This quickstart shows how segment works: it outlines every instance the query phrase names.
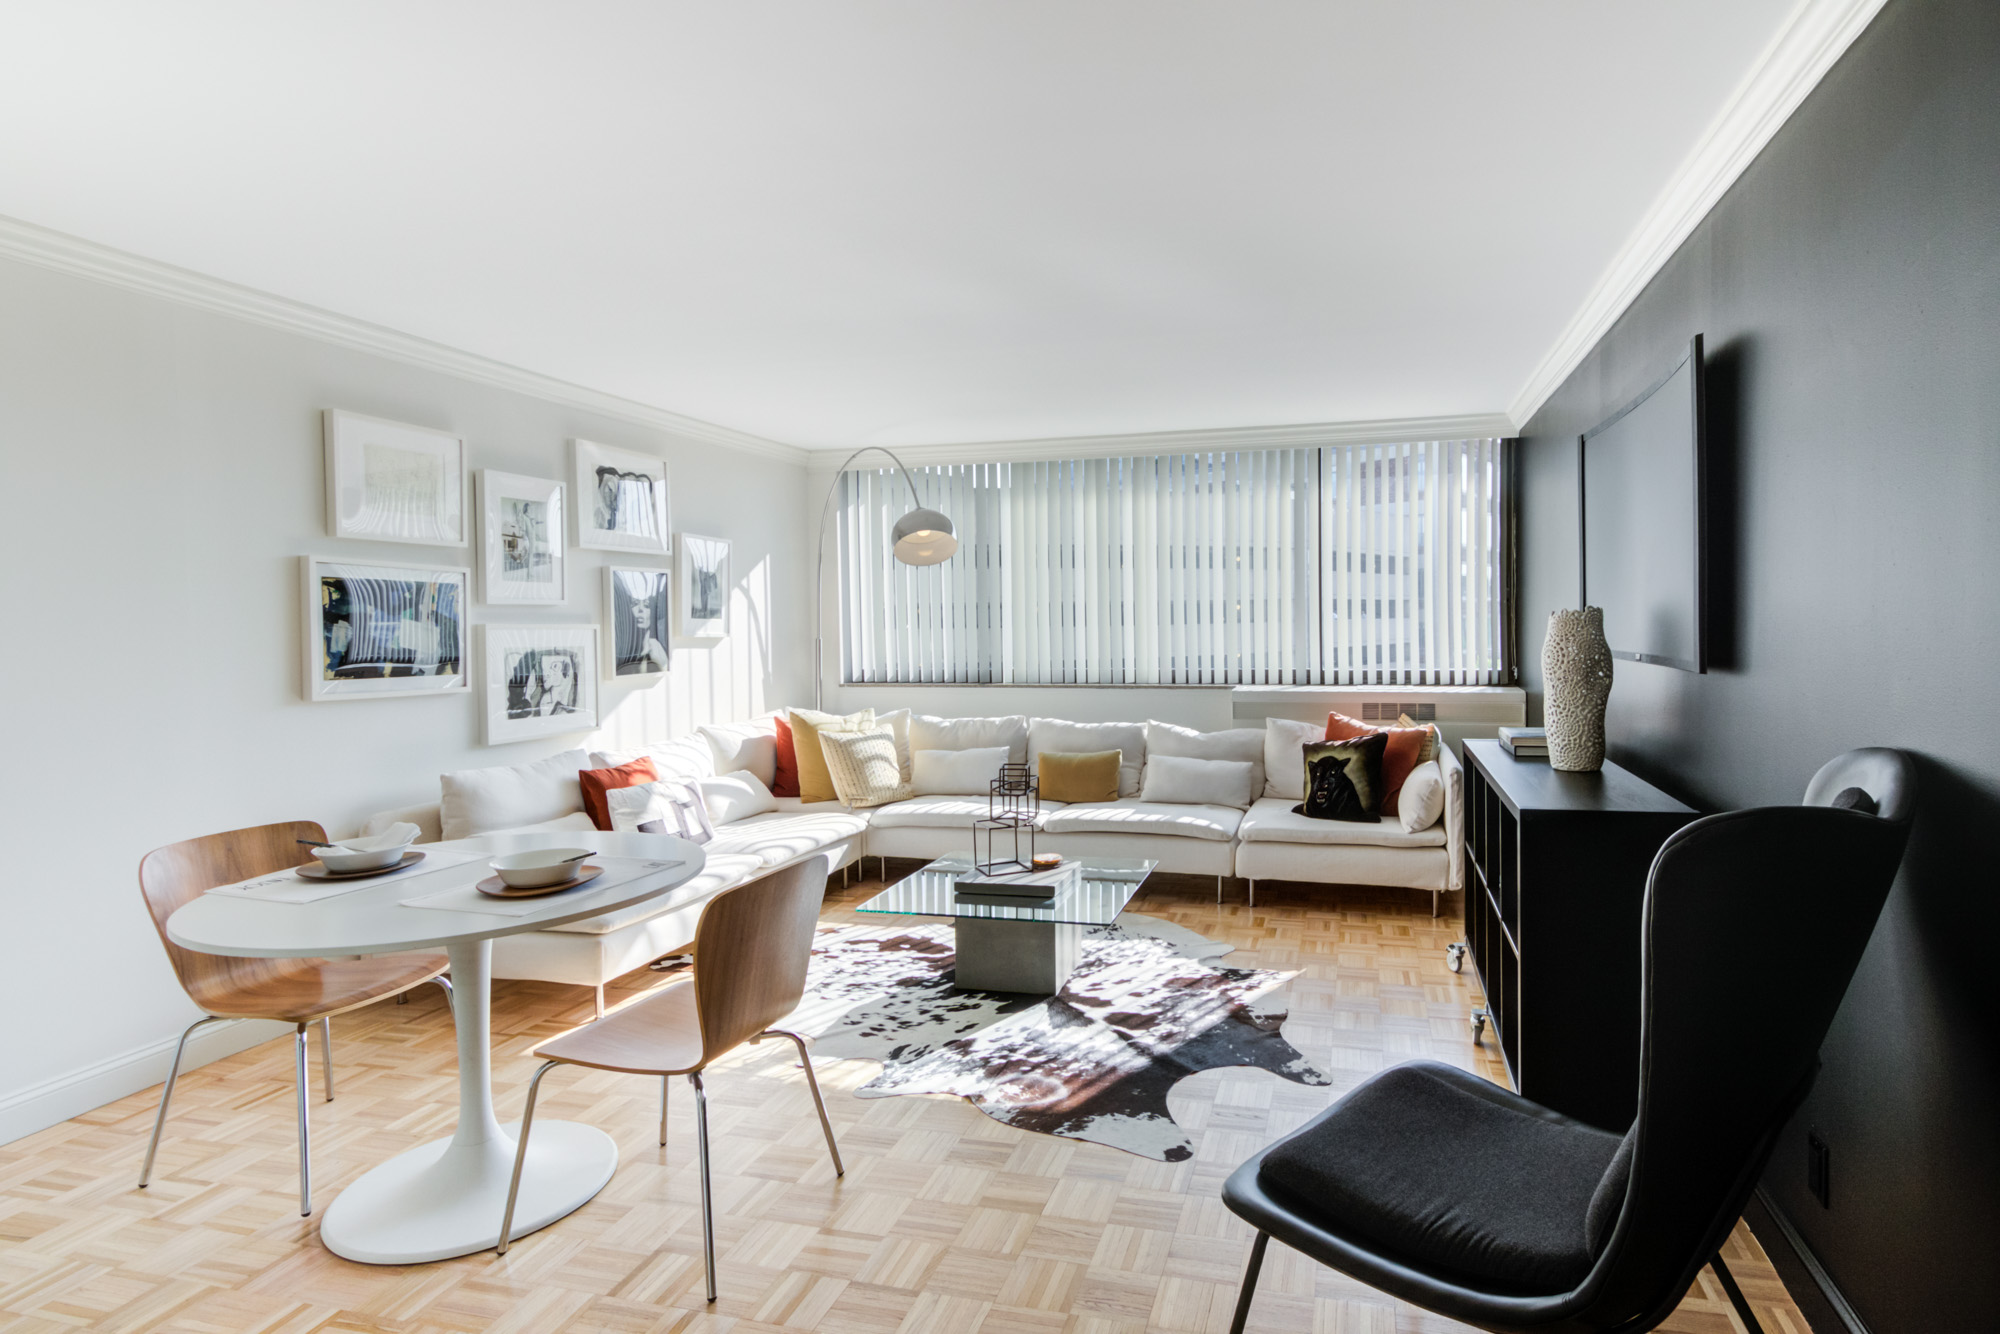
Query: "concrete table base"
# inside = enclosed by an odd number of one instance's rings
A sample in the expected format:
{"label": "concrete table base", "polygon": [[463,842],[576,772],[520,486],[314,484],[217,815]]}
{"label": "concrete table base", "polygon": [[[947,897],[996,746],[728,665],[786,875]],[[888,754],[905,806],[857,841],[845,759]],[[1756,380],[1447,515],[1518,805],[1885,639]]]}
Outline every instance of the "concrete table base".
{"label": "concrete table base", "polygon": [[956,919],[956,984],[959,989],[1053,995],[1062,988],[1080,961],[1082,937],[1087,928],[1077,923],[1052,923],[965,917]]}

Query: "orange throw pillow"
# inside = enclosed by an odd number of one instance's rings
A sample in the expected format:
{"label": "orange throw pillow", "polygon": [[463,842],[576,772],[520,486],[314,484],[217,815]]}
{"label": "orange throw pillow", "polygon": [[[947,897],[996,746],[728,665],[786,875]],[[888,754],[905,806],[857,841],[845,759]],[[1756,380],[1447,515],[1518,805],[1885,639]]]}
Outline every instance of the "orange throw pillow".
{"label": "orange throw pillow", "polygon": [[600,831],[611,831],[613,827],[608,810],[606,791],[641,785],[659,780],[654,763],[650,758],[644,757],[613,768],[581,770],[578,779],[585,810]]}
{"label": "orange throw pillow", "polygon": [[1348,740],[1379,732],[1386,733],[1388,740],[1382,763],[1382,777],[1385,793],[1380,810],[1384,817],[1397,816],[1398,798],[1403,784],[1417,764],[1422,762],[1431,746],[1434,730],[1427,726],[1412,728],[1385,728],[1373,726],[1336,712],[1329,712],[1326,741]]}
{"label": "orange throw pillow", "polygon": [[793,733],[787,718],[781,714],[774,718],[776,759],[774,777],[771,792],[774,797],[800,797],[800,781]]}

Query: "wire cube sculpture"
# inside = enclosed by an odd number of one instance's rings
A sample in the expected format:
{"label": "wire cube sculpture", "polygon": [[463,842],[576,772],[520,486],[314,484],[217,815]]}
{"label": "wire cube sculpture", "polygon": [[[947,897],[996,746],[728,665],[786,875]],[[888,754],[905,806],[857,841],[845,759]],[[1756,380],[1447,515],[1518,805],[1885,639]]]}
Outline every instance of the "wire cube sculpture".
{"label": "wire cube sculpture", "polygon": [[[1035,838],[1039,822],[1039,789],[1026,764],[1002,764],[997,776],[989,784],[989,816],[974,821],[974,865],[978,873],[987,875],[1015,871],[1032,871],[1035,852]],[[1011,857],[996,856],[996,839],[1011,839]],[[1026,857],[1022,856],[1022,834],[1026,833]],[[982,834],[985,842],[985,857],[979,855]]]}

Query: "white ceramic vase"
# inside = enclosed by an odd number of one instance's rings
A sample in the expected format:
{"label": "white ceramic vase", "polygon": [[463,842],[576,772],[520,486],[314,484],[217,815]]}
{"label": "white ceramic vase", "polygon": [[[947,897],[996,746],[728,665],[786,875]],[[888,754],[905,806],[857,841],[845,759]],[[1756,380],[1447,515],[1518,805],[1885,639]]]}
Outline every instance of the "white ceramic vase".
{"label": "white ceramic vase", "polygon": [[1593,772],[1600,770],[1604,761],[1606,709],[1613,676],[1613,659],[1603,632],[1601,607],[1586,607],[1580,610],[1558,610],[1552,613],[1543,650],[1544,718],[1551,768],[1564,771]]}

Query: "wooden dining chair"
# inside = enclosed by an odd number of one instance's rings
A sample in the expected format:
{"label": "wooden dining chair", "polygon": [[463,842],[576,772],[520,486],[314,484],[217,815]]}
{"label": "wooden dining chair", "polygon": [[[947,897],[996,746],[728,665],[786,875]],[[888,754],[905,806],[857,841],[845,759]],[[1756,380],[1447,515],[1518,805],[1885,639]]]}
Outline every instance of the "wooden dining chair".
{"label": "wooden dining chair", "polygon": [[166,1079],[138,1185],[148,1184],[186,1043],[195,1029],[220,1020],[246,1017],[294,1023],[301,1216],[311,1214],[307,1031],[314,1023],[320,1026],[325,1099],[334,1099],[330,1017],[431,981],[451,995],[443,953],[402,954],[350,960],[229,957],[190,951],[168,939],[165,923],[175,910],[209,889],[304,864],[311,858],[302,841],[325,843],[325,833],[317,822],[298,821],[241,829],[180,842],[151,851],[140,863],[139,878],[143,899],[182,988],[204,1015],[182,1032]]}
{"label": "wooden dining chair", "polygon": [[685,1075],[694,1090],[708,1301],[716,1301],[714,1234],[708,1126],[702,1071],[737,1046],[769,1036],[787,1036],[797,1047],[837,1176],[845,1172],[803,1036],[774,1026],[795,1010],[803,996],[813,937],[830,872],[829,858],[819,855],[717,895],[706,904],[696,927],[693,977],[651,993],[605,1017],[539,1045],[533,1053],[545,1061],[530,1080],[510,1188],[496,1250],[506,1254],[540,1081],[559,1063],[661,1077],[660,1145],[666,1145],[668,1097],[672,1076]]}

